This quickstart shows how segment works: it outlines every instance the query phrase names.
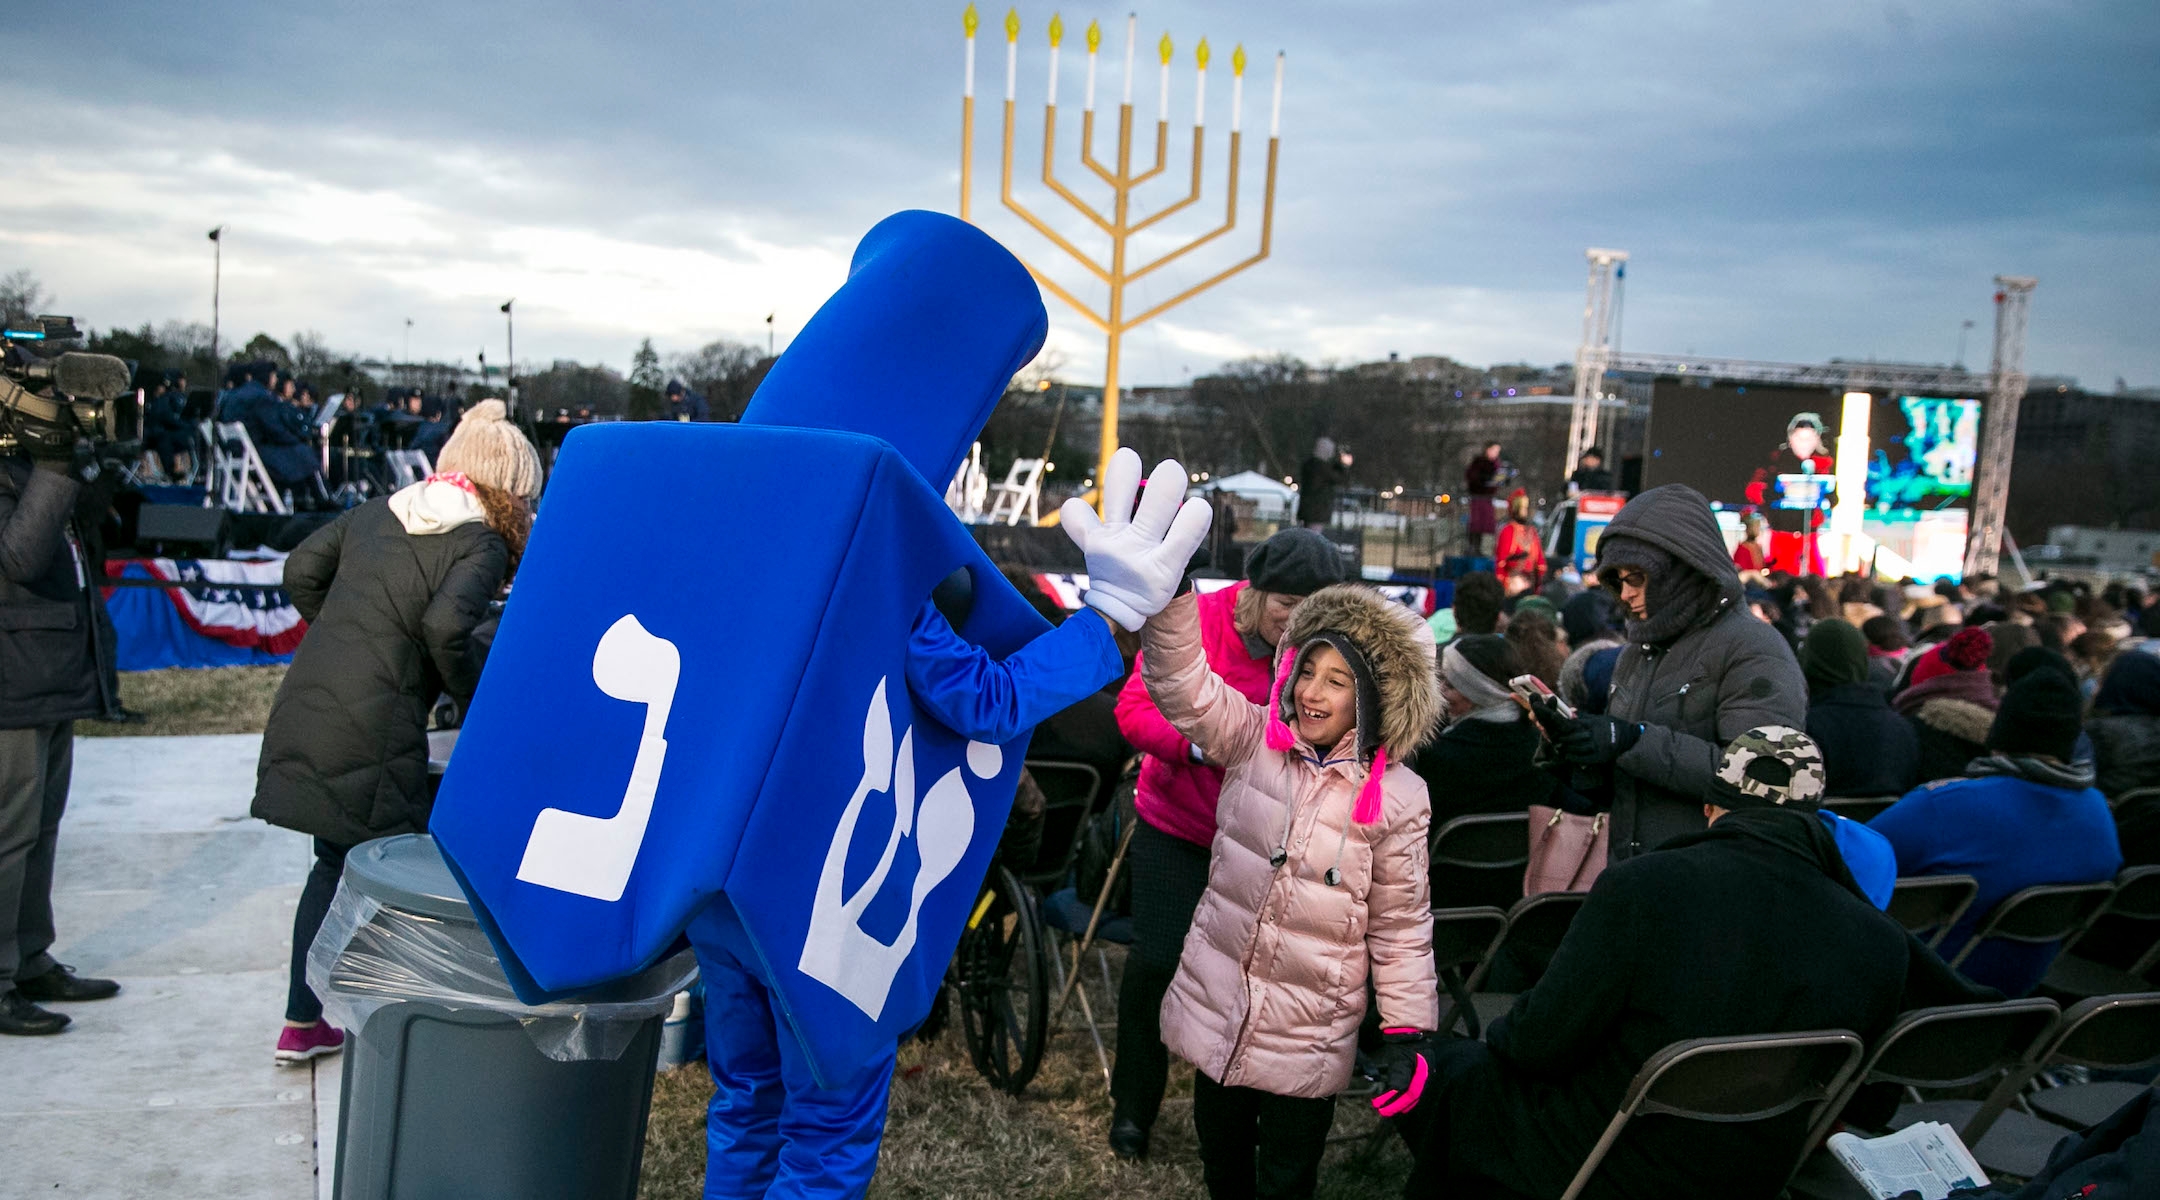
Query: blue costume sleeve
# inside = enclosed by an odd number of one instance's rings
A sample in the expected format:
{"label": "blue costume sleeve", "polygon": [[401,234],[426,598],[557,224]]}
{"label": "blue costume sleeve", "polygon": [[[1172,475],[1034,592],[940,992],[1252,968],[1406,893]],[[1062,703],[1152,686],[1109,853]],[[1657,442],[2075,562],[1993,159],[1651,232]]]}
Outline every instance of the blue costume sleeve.
{"label": "blue costume sleeve", "polygon": [[1008,742],[1047,718],[1094,693],[1123,673],[1123,661],[1107,622],[1091,611],[1080,613],[1000,661],[960,637],[933,603],[926,602],[918,612],[907,645],[906,678],[915,701],[951,730],[973,740],[997,744]]}

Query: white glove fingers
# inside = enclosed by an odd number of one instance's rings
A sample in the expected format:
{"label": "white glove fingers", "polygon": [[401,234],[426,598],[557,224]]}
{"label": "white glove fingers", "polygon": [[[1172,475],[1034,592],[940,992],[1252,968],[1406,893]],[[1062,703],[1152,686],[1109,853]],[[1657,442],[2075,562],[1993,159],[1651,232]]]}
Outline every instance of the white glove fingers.
{"label": "white glove fingers", "polygon": [[1136,451],[1122,446],[1113,456],[1100,479],[1102,502],[1102,525],[1115,528],[1130,522],[1143,465]]}
{"label": "white glove fingers", "polygon": [[1066,500],[1060,507],[1060,525],[1083,554],[1087,553],[1091,538],[1101,530],[1101,522],[1095,511],[1082,499],[1075,497]]}
{"label": "white glove fingers", "polygon": [[1150,542],[1158,541],[1168,529],[1186,492],[1188,477],[1183,467],[1176,461],[1166,459],[1159,463],[1151,475],[1132,521],[1134,528]]}
{"label": "white glove fingers", "polygon": [[1204,498],[1194,497],[1185,501],[1176,513],[1163,543],[1170,557],[1180,568],[1191,559],[1207,536],[1212,524],[1213,508]]}

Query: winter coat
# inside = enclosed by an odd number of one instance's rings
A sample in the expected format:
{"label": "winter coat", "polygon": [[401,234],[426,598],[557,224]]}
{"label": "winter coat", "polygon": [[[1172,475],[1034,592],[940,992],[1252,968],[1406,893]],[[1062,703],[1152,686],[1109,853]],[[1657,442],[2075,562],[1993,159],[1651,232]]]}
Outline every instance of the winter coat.
{"label": "winter coat", "polygon": [[[1970,874],[1978,881],[1979,891],[1959,922],[1943,938],[1938,947],[1944,958],[1954,958],[1995,904],[2017,891],[2034,885],[2087,883],[2112,879],[2123,863],[2114,822],[2104,798],[2094,788],[2053,786],[2014,774],[1992,774],[1972,778],[1943,780],[1917,788],[1868,823],[1888,839],[1897,853],[1899,876]],[[2030,991],[2044,975],[2060,946],[1996,941],[1977,948],[1961,967],[1967,977],[2016,997]]]}
{"label": "winter coat", "polygon": [[1519,572],[1526,574],[1535,582],[1544,580],[1546,561],[1537,529],[1526,523],[1510,520],[1501,526],[1496,541],[1494,553],[1496,574],[1505,579],[1510,573]]}
{"label": "winter coat", "polygon": [[1328,524],[1332,519],[1339,487],[1348,479],[1349,469],[1337,458],[1323,460],[1317,457],[1308,457],[1301,468],[1299,476],[1299,493],[1297,517],[1300,525]]}
{"label": "winter coat", "polygon": [[307,538],[286,561],[283,584],[296,609],[311,625],[273,702],[263,741],[252,813],[263,820],[341,845],[426,829],[429,813],[426,724],[430,707],[442,692],[464,705],[477,685],[485,653],[471,639],[504,579],[509,563],[508,545],[480,519],[477,501],[453,484],[424,482],[351,510]]}
{"label": "winter coat", "polygon": [[1816,741],[1823,758],[1827,795],[1841,797],[1902,795],[1918,781],[1919,741],[1911,725],[1891,709],[1881,690],[1871,683],[1847,683],[1822,690],[1810,701],[1805,732]]}
{"label": "winter coat", "polygon": [[1892,701],[1892,708],[1905,715],[1915,731],[1919,752],[1917,784],[1963,775],[1968,762],[1985,754],[1985,741],[1995,715],[1997,700],[1992,682],[1986,670],[1951,672],[1901,690]]}
{"label": "winter coat", "polygon": [[[1549,803],[1557,781],[1531,762],[1543,738],[1535,725],[1526,717],[1505,722],[1460,719],[1450,724],[1418,752],[1413,766],[1426,783],[1431,802],[1433,830],[1437,830],[1456,817],[1475,814],[1523,812],[1531,804]],[[1439,906],[1446,907],[1449,899],[1440,897]]]}
{"label": "winter coat", "polygon": [[[1119,693],[1116,708],[1118,729],[1133,746],[1144,753],[1134,802],[1139,817],[1158,830],[1196,845],[1207,846],[1215,835],[1217,803],[1224,774],[1223,767],[1192,762],[1190,753],[1194,744],[1165,719],[1149,695],[1138,660]],[[1233,586],[1200,596],[1196,602],[1201,640],[1207,666],[1231,688],[1256,704],[1265,704],[1270,688],[1271,655],[1254,656],[1246,638],[1234,626],[1236,598],[1250,585],[1242,581]]]}
{"label": "winter coat", "polygon": [[[1379,698],[1379,740],[1387,755],[1378,821],[1364,826],[1353,822],[1353,803],[1371,768],[1356,752],[1358,730],[1324,751],[1298,740],[1291,751],[1270,750],[1264,740],[1270,712],[1235,692],[1207,667],[1194,600],[1180,597],[1143,627],[1144,679],[1164,718],[1226,765],[1207,882],[1161,1012],[1164,1045],[1218,1083],[1307,1098],[1334,1096],[1349,1082],[1370,977],[1383,1026],[1432,1029],[1437,1022],[1438,981],[1432,959],[1427,844],[1431,818],[1424,783],[1406,762],[1438,714],[1436,673],[1422,621],[1357,585],[1335,585],[1310,595],[1292,614],[1283,658],[1323,628],[1340,631],[1361,649],[1372,667]],[[1279,844],[1288,856],[1280,868],[1270,864]],[[1331,866],[1340,869],[1338,886],[1323,879]]]}
{"label": "winter coat", "polygon": [[1675,637],[1659,643],[1631,639],[1615,663],[1607,709],[1612,717],[1646,726],[1638,742],[1616,761],[1609,854],[1615,862],[1654,848],[1673,837],[1704,829],[1703,800],[1710,793],[1724,746],[1747,729],[1772,725],[1804,727],[1808,692],[1792,648],[1774,628],[1755,619],[1741,602],[1742,588],[1708,503],[1692,489],[1668,484],[1636,496],[1610,522],[1602,538],[1630,537],[1670,553],[1679,565],[1717,581],[1720,593],[1713,609]]}
{"label": "winter coat", "polygon": [[[1526,1196],[1558,1197],[1605,1129],[1641,1064],[1668,1045],[1685,1039],[1841,1028],[1873,1040],[1902,1008],[1986,999],[1846,884],[1832,834],[1810,814],[1756,809],[1731,812],[1714,827],[1611,866],[1597,880],[1545,973],[1487,1032],[1488,1059],[1452,1079],[1447,1064],[1435,1067],[1447,1084],[1424,1102],[1443,1106],[1446,1143],[1424,1147],[1419,1170],[1483,1176]],[[1611,1149],[1588,1196],[1669,1199],[1773,1197],[1800,1153],[1807,1118],[1798,1111],[1770,1121],[1718,1126],[1638,1122]],[[1420,1188],[1413,1178],[1412,1194],[1448,1194]],[[1792,936],[1803,919],[1808,936]]]}
{"label": "winter coat", "polygon": [[92,567],[85,550],[90,525],[101,518],[112,492],[56,473],[36,470],[24,456],[0,456],[0,729],[19,729],[97,716],[110,708],[102,680],[115,652],[101,631],[102,595],[89,585]]}
{"label": "winter coat", "polygon": [[2113,803],[2133,789],[2160,787],[2160,715],[2135,713],[2095,716],[2086,721],[2085,730],[2094,744],[2098,788]]}

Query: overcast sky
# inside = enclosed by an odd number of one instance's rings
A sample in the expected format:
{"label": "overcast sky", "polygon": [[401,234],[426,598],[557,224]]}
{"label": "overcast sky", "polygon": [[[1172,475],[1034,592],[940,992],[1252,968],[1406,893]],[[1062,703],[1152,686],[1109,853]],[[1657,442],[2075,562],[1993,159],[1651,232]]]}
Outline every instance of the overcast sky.
{"label": "overcast sky", "polygon": [[[2036,275],[2028,366],[2103,387],[2160,384],[2160,14],[2152,0],[1748,3],[1314,3],[1161,3],[1143,10],[1136,104],[1145,126],[1156,111],[1155,40],[1174,37],[1172,164],[1187,161],[1195,40],[1211,39],[1209,172],[1203,201],[1168,225],[1186,237],[1220,220],[1231,47],[1249,48],[1241,229],[1133,287],[1137,307],[1163,299],[1249,252],[1257,234],[1271,53],[1288,52],[1274,257],[1128,337],[1127,383],[1173,383],[1239,355],[1285,350],[1317,362],[1438,352],[1476,363],[1568,360],[1580,333],[1585,246],[1630,251],[1622,348],[1804,361],[1841,356],[1948,362],[1969,319],[1968,363],[1986,365],[1994,274]],[[224,336],[318,330],[335,346],[370,354],[419,357],[500,356],[502,299],[517,297],[519,360],[627,361],[640,336],[671,352],[721,336],[760,342],[771,311],[783,343],[840,281],[854,240],[889,211],[956,205],[962,3],[706,4],[107,2],[19,7],[5,21],[10,70],[0,74],[0,270],[32,268],[68,311],[95,326],[210,317],[210,226],[225,223]],[[1015,250],[1077,289],[1080,273],[996,205],[997,123],[1004,76],[1003,7],[985,6],[980,45],[977,218]],[[1037,178],[1050,5],[1021,7],[1019,196],[1045,215],[1062,211]],[[1085,22],[1103,20],[1105,114],[1119,89],[1125,9],[1066,8],[1060,174],[1075,181]],[[1101,340],[1052,298],[1052,347],[1075,379],[1100,370]],[[1182,193],[1177,165],[1138,202],[1144,210]]]}

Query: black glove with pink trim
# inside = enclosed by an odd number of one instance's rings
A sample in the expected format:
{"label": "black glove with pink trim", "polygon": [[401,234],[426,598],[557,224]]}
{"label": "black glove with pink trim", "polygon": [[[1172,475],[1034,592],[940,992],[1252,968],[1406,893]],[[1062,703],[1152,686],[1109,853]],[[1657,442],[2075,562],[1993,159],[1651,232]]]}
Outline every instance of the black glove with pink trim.
{"label": "black glove with pink trim", "polygon": [[1394,1027],[1382,1030],[1382,1045],[1373,1058],[1379,1069],[1378,1081],[1382,1090],[1370,1101],[1378,1114],[1384,1118],[1399,1116],[1412,1110],[1421,1099],[1430,1071],[1424,1050],[1429,1034],[1421,1030],[1405,1027]]}

